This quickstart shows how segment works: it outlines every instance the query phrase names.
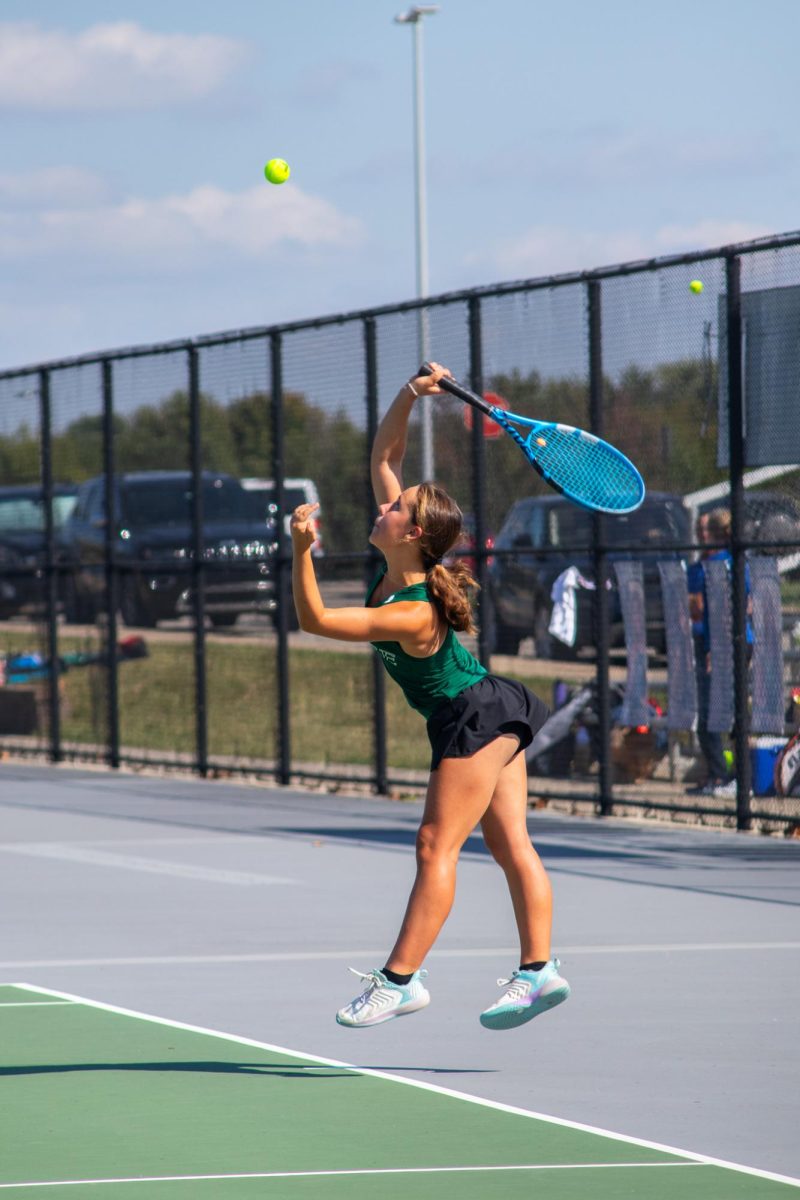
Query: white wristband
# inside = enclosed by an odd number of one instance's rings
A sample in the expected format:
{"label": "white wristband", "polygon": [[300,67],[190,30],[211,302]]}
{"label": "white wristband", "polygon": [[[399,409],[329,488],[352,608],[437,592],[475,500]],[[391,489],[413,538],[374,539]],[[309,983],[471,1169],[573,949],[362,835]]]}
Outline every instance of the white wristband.
{"label": "white wristband", "polygon": [[407,381],[404,386],[409,390],[414,398],[418,398],[419,394],[414,388],[411,381]]}

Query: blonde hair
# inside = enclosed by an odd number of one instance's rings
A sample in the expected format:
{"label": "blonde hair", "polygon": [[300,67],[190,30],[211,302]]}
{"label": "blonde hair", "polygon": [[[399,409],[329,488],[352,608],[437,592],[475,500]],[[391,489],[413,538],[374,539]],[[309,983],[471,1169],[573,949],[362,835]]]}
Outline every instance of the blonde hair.
{"label": "blonde hair", "polygon": [[423,531],[419,541],[428,588],[435,607],[444,620],[455,630],[472,634],[476,632],[473,619],[470,593],[478,588],[477,582],[462,561],[457,559],[448,567],[440,561],[456,543],[461,532],[463,517],[458,505],[440,485],[432,482],[424,482],[418,487],[415,499],[410,506],[411,521]]}
{"label": "blonde hair", "polygon": [[730,511],[725,508],[721,507],[713,510],[707,514],[707,529],[712,541],[725,542],[730,540],[732,523]]}

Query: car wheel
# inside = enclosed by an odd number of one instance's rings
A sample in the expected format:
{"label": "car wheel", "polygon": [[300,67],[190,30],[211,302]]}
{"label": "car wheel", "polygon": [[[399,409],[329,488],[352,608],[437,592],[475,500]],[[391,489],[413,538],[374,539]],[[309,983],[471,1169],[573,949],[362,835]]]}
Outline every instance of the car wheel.
{"label": "car wheel", "polygon": [[70,575],[65,580],[63,590],[63,610],[65,621],[69,624],[88,624],[94,622],[95,614],[93,606],[78,590],[74,577]]}
{"label": "car wheel", "polygon": [[154,628],[157,623],[157,619],[151,610],[142,601],[135,577],[130,577],[122,582],[119,609],[125,625],[129,627]]}
{"label": "car wheel", "polygon": [[213,613],[208,615],[211,623],[214,628],[224,628],[234,626],[238,618],[239,613]]}
{"label": "car wheel", "polygon": [[[286,623],[287,632],[297,632],[300,628],[296,610],[292,602],[287,606]],[[276,630],[278,629],[278,611],[276,607],[271,614],[273,624]]]}

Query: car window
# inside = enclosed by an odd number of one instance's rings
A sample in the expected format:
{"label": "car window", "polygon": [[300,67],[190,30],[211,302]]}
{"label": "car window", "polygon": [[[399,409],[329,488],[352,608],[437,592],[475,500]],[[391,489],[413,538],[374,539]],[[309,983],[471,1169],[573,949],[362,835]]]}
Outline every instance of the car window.
{"label": "car window", "polygon": [[[45,527],[43,499],[36,496],[14,496],[0,499],[0,532],[26,531],[43,532]],[[55,528],[61,528],[71,513],[76,503],[76,495],[57,495],[53,497],[52,506]]]}
{"label": "car window", "polygon": [[[187,525],[191,523],[193,495],[189,479],[162,479],[156,480],[129,481],[124,486],[122,496],[122,517],[130,527]],[[216,478],[203,481],[203,519],[208,522],[231,520],[252,520],[254,513],[253,502],[241,486],[231,479]]]}
{"label": "car window", "polygon": [[529,505],[525,502],[518,502],[510,511],[502,528],[496,540],[496,546],[500,549],[507,549],[519,544],[521,540],[528,544],[527,512]]}
{"label": "car window", "polygon": [[87,520],[99,520],[105,517],[105,492],[104,481],[95,481],[89,486],[85,500],[85,512]]}
{"label": "car window", "polygon": [[44,508],[42,502],[34,497],[22,497],[18,496],[0,500],[0,532],[29,531],[40,532],[44,530]]}
{"label": "car window", "polygon": [[[690,540],[689,513],[679,501],[672,500],[652,499],[633,512],[609,517],[606,523],[606,534],[609,546],[635,546],[644,549],[651,547],[666,547]],[[588,548],[592,543],[593,522],[591,513],[574,505],[565,504],[552,507],[551,513],[550,531],[552,544],[569,549]]]}
{"label": "car window", "polygon": [[77,497],[74,495],[62,495],[54,496],[52,504],[54,524],[57,529],[62,527],[70,517],[75,507]]}
{"label": "car window", "polygon": [[576,506],[566,504],[562,506],[555,505],[550,509],[549,520],[549,541],[552,546],[569,549],[587,548],[591,545],[592,531],[592,518],[589,512]]}
{"label": "car window", "polygon": [[83,522],[86,518],[86,505],[88,492],[88,488],[84,485],[79,489],[76,500],[75,506],[71,515],[74,520]]}
{"label": "car window", "polygon": [[608,521],[610,545],[637,545],[643,548],[662,547],[691,540],[689,513],[679,501],[654,499],[646,502],[633,513],[621,515]]}
{"label": "car window", "polygon": [[537,549],[541,549],[545,547],[547,542],[547,528],[546,513],[544,507],[540,505],[532,506],[529,516],[529,524],[528,528],[531,545]]}
{"label": "car window", "polygon": [[[284,485],[284,496],[286,511],[293,511],[298,505],[309,502],[305,487],[292,485]],[[256,489],[249,489],[251,494],[257,496],[265,508],[270,503],[274,502],[275,489],[273,484]]]}

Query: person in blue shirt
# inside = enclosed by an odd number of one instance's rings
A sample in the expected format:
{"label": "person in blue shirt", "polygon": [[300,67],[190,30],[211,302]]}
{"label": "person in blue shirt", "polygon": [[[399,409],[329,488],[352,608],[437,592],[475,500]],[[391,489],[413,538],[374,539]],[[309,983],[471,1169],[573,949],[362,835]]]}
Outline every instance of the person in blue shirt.
{"label": "person in blue shirt", "polygon": [[[690,612],[694,641],[698,710],[697,732],[699,744],[707,765],[707,780],[698,790],[698,794],[727,797],[735,794],[735,782],[731,776],[725,759],[722,734],[708,729],[711,677],[710,632],[706,588],[705,563],[715,560],[725,561],[730,572],[733,560],[729,546],[731,534],[731,517],[728,509],[718,508],[697,517],[696,536],[703,547],[698,560],[689,566],[687,573]],[[752,627],[748,616],[747,629],[747,643],[751,646],[753,638]],[[750,595],[749,567],[745,570],[746,596]],[[710,546],[715,544],[719,548],[711,550]]]}

